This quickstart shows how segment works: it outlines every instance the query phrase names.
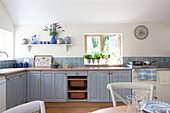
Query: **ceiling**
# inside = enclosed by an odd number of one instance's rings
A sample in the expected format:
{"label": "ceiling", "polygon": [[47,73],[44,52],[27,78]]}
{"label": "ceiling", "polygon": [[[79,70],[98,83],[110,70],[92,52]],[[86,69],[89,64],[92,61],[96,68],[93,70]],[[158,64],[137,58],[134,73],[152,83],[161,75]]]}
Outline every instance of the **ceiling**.
{"label": "ceiling", "polygon": [[16,25],[23,25],[44,24],[48,24],[53,22],[72,23],[110,23],[141,23],[170,22],[170,0],[2,0],[13,20]]}

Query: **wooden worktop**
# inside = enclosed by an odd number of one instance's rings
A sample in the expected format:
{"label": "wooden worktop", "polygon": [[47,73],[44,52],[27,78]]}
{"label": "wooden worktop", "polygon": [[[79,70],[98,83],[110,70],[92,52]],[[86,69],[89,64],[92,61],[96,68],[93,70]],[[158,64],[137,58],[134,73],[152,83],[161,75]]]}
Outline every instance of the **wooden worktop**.
{"label": "wooden worktop", "polygon": [[114,71],[123,70],[121,71],[126,70],[131,70],[131,68],[125,67],[80,67],[76,68],[55,68],[57,69],[51,68],[12,68],[0,69],[0,76],[4,76],[13,74],[21,72],[30,71]]}

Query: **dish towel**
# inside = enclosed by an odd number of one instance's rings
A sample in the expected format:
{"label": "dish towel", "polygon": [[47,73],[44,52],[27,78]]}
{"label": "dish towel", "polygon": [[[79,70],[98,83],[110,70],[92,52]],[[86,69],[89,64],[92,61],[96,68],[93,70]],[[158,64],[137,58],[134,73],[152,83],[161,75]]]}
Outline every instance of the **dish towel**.
{"label": "dish towel", "polygon": [[156,80],[156,69],[138,69],[138,80]]}
{"label": "dish towel", "polygon": [[147,80],[156,80],[156,69],[148,69],[147,72]]}
{"label": "dish towel", "polygon": [[147,80],[147,70],[145,69],[138,69],[137,74],[138,72],[138,80]]}

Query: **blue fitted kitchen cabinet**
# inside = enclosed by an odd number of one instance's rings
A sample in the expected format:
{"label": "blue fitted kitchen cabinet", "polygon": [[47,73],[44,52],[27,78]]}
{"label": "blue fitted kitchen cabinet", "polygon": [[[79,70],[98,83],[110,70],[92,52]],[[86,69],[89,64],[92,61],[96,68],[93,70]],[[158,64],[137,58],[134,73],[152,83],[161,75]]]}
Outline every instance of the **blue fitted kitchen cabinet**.
{"label": "blue fitted kitchen cabinet", "polygon": [[66,71],[42,71],[41,74],[41,97],[43,101],[48,102],[66,102],[67,100],[67,78]]}
{"label": "blue fitted kitchen cabinet", "polygon": [[7,79],[6,86],[6,109],[7,109],[11,108],[20,104],[22,104],[26,102],[26,73],[24,72],[20,73],[19,73],[6,76],[6,81]]}
{"label": "blue fitted kitchen cabinet", "polygon": [[41,95],[40,90],[40,84],[41,86],[40,81],[40,71],[28,71],[27,74],[27,101],[40,100],[41,99],[40,96]]}
{"label": "blue fitted kitchen cabinet", "polygon": [[109,102],[109,89],[108,91],[106,87],[109,82],[109,71],[89,71],[88,74],[88,99],[89,102]]}
{"label": "blue fitted kitchen cabinet", "polygon": [[[131,71],[110,71],[110,83],[121,82],[131,82]],[[125,99],[126,99],[126,96],[131,94],[131,89],[124,89],[120,90],[114,90]],[[110,102],[112,102],[112,99],[110,94]],[[117,97],[116,96],[116,100],[119,101],[121,100],[117,99]]]}

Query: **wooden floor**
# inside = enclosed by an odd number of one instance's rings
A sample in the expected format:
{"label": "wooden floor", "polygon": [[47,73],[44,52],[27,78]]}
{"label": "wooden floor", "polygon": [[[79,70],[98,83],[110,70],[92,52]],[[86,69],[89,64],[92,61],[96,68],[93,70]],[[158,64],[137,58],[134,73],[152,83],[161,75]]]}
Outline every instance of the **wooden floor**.
{"label": "wooden floor", "polygon": [[[102,102],[98,103],[84,102],[68,102],[66,103],[45,103],[46,109],[46,113],[86,113],[94,111],[100,109],[110,107],[112,107],[112,103],[110,102],[106,103]],[[124,105],[123,103],[119,103],[116,105]]]}
{"label": "wooden floor", "polygon": [[46,108],[46,113],[84,113],[91,112],[102,108]]}

